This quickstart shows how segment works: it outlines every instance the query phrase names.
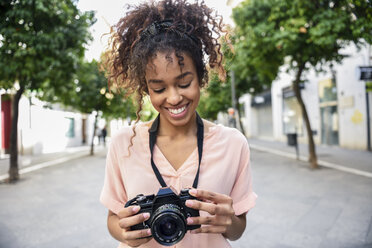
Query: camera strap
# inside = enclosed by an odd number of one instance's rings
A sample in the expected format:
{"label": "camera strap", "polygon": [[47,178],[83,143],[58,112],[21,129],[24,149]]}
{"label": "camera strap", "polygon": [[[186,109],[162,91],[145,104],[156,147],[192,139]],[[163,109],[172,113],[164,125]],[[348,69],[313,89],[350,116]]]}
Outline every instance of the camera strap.
{"label": "camera strap", "polygon": [[[167,186],[158,169],[153,160],[153,149],[155,145],[159,126],[160,118],[160,113],[154,121],[150,129],[149,130],[149,144],[151,156],[151,162],[152,168],[158,180],[162,187],[167,187]],[[196,176],[193,183],[193,188],[197,188],[200,169],[200,167],[202,156],[203,147],[204,131],[204,127],[203,122],[201,118],[196,111],[197,134],[197,140],[198,152],[199,162],[197,171]]]}

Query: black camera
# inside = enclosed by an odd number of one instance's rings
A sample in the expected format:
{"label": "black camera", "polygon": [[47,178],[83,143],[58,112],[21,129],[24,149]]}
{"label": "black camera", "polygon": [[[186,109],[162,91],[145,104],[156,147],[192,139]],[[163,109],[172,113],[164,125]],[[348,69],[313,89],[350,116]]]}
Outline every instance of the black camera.
{"label": "black camera", "polygon": [[189,194],[189,189],[182,189],[179,195],[177,195],[172,187],[165,187],[160,189],[156,195],[149,195],[145,196],[141,194],[130,200],[125,205],[125,207],[133,206],[137,205],[141,207],[139,213],[150,212],[150,218],[145,222],[132,226],[130,230],[138,230],[147,228],[151,228],[152,235],[156,241],[162,245],[170,246],[179,242],[184,236],[187,230],[199,229],[200,225],[187,225],[186,219],[189,217],[195,217],[199,216],[199,210],[191,209],[186,206],[185,201],[191,199],[198,199]]}

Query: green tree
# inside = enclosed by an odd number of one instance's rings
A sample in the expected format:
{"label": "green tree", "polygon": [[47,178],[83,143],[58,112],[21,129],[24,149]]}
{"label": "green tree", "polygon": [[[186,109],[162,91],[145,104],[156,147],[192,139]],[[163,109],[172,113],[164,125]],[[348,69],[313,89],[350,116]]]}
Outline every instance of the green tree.
{"label": "green tree", "polygon": [[217,74],[211,73],[209,82],[207,88],[203,89],[201,93],[200,102],[197,109],[200,114],[205,118],[211,120],[217,120],[217,114],[222,111],[227,112],[227,110],[231,105],[231,93],[230,82],[221,82]]}
{"label": "green tree", "polygon": [[[227,41],[224,36],[221,40],[224,57],[224,67],[227,73],[227,76],[225,82],[221,81],[216,73],[212,71],[210,74],[210,79],[207,88],[203,90],[198,109],[202,116],[209,119],[216,120],[218,112],[223,112],[227,113],[228,108],[237,106],[238,120],[244,134],[244,129],[240,119],[241,113],[240,105],[232,106],[232,81],[231,72],[234,71],[235,101],[237,104],[241,96],[249,91],[250,92],[259,93],[270,86],[272,81],[276,76],[276,71],[263,63],[259,64],[257,62],[257,56],[250,55],[251,50],[246,49],[245,46],[250,45],[243,42],[237,42],[241,37],[239,33],[235,33],[230,29],[231,41]],[[266,70],[259,70],[254,67],[266,68]],[[230,42],[235,45],[232,46]]]}
{"label": "green tree", "polygon": [[[369,0],[318,0],[314,1],[300,0],[246,0],[233,10],[233,16],[237,26],[237,32],[240,36],[237,54],[244,53],[254,57],[253,65],[260,75],[266,75],[271,71],[278,73],[278,67],[286,64],[288,71],[294,72],[295,76],[292,85],[295,94],[302,111],[308,136],[309,149],[311,168],[317,168],[317,158],[309,119],[306,108],[302,98],[299,86],[304,81],[303,76],[306,71],[313,69],[319,72],[324,70],[334,63],[340,62],[347,54],[341,54],[340,50],[351,43],[360,46],[366,42],[371,43],[372,39],[372,8]],[[240,72],[248,74],[243,67]],[[244,63],[242,59],[239,63]]]}
{"label": "green tree", "polygon": [[108,82],[104,72],[100,70],[98,62],[94,60],[90,62],[81,61],[77,68],[77,72],[75,76],[73,88],[64,94],[56,92],[52,94],[57,97],[54,99],[81,112],[89,114],[93,113],[95,114],[95,118],[92,137],[90,154],[94,155],[94,138],[96,135],[98,119],[100,115],[107,120],[114,118],[124,118],[126,117],[135,118],[135,113],[132,99],[125,99],[125,94],[113,86],[108,90]]}
{"label": "green tree", "polygon": [[216,120],[219,112],[224,112],[226,113],[229,107],[232,107],[231,96],[231,86],[230,77],[228,74],[229,69],[231,65],[231,61],[233,57],[233,53],[231,47],[225,37],[221,37],[220,41],[222,45],[221,50],[224,56],[224,68],[227,73],[225,81],[221,80],[217,72],[212,70],[209,73],[209,80],[208,84],[206,88],[202,89],[201,93],[200,102],[197,109],[200,114],[205,118],[211,120]]}
{"label": "green tree", "polygon": [[76,65],[77,60],[84,55],[85,45],[91,38],[87,28],[94,23],[94,12],[81,13],[77,8],[73,0],[2,0],[0,6],[0,88],[17,90],[13,100],[13,112],[11,132],[9,181],[14,181],[19,178],[18,167],[17,135],[18,113],[19,100],[25,91],[31,91],[41,93],[43,89],[53,88],[57,91],[66,91],[71,81]]}

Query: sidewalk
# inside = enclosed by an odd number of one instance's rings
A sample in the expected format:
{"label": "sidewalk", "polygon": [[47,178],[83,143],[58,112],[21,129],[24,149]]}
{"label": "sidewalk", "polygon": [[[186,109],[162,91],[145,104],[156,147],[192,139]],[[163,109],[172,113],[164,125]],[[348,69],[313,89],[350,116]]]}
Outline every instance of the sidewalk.
{"label": "sidewalk", "polygon": [[[322,145],[316,145],[316,151],[318,159],[318,164],[321,166],[339,170],[347,172],[372,178],[372,152],[359,150],[354,150],[337,147],[326,146]],[[296,150],[294,146],[288,146],[287,143],[276,141],[271,141],[252,138],[248,138],[251,149],[268,152],[287,157],[296,159]],[[308,144],[299,144],[299,158],[303,161],[308,161]]]}
{"label": "sidewalk", "polygon": [[[34,155],[18,155],[19,174],[22,174],[46,167],[58,164],[74,159],[90,155],[90,144],[89,146],[69,147],[64,150],[60,152],[42,154]],[[0,182],[8,178],[8,172],[10,164],[10,158],[8,154],[0,159]],[[106,148],[95,144],[94,151],[96,153]]]}
{"label": "sidewalk", "polygon": [[[371,178],[372,178],[372,152],[358,150],[354,150],[337,147],[333,147],[321,145],[317,145],[316,150],[318,158],[318,164],[321,166]],[[82,146],[78,147],[70,147],[61,152],[47,154],[18,156],[20,175],[34,170],[65,162],[69,160],[89,155],[90,150],[90,146]],[[296,152],[295,147],[289,146],[284,142],[263,140],[254,138],[248,138],[248,141],[251,148],[260,151],[267,152],[282,156],[289,158],[296,159]],[[0,181],[4,180],[8,177],[9,163],[9,156],[0,159]],[[301,161],[308,161],[308,144],[299,144],[299,157]],[[105,148],[96,144],[95,148],[95,152],[99,152]]]}

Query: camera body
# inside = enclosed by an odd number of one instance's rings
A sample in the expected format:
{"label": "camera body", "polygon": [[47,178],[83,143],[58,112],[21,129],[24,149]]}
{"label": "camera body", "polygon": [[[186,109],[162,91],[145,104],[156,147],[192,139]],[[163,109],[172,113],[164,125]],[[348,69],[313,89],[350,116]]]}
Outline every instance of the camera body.
{"label": "camera body", "polygon": [[195,217],[199,216],[199,210],[188,208],[185,203],[188,200],[197,198],[189,194],[189,189],[182,189],[179,195],[177,195],[172,187],[159,188],[157,195],[149,195],[145,196],[141,194],[130,200],[125,205],[125,207],[133,206],[137,205],[141,207],[139,213],[143,213],[147,212],[150,213],[150,218],[144,222],[131,227],[131,230],[139,230],[151,227],[152,235],[158,243],[168,246],[173,245],[182,240],[187,230],[199,229],[200,225],[187,225],[186,219],[189,217]]}

